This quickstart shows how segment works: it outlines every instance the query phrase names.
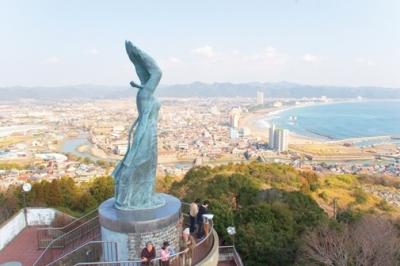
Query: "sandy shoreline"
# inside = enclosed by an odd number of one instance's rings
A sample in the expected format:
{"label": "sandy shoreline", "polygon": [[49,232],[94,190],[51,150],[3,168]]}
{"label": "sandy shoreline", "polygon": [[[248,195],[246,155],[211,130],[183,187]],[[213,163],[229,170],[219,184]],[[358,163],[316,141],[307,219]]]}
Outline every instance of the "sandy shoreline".
{"label": "sandy shoreline", "polygon": [[[281,107],[275,107],[267,108],[243,114],[240,120],[239,125],[242,127],[246,127],[250,129],[252,133],[252,135],[262,140],[268,141],[269,127],[265,121],[269,119],[273,116],[282,112],[294,109],[314,106],[335,104],[357,102],[357,100],[350,100],[346,101],[336,101],[313,103]],[[344,139],[334,140],[322,137],[303,135],[290,131],[289,132],[290,140],[290,144],[334,144],[355,143],[372,140],[389,140],[392,136],[380,136],[360,137]]]}
{"label": "sandy shoreline", "polygon": [[[262,140],[268,140],[269,128],[267,125],[263,126],[261,124],[266,122],[262,122],[262,120],[266,120],[274,115],[278,114],[282,112],[294,109],[325,104],[331,104],[331,102],[327,103],[319,103],[311,104],[297,105],[282,107],[275,107],[267,108],[243,114],[238,124],[242,127],[246,127],[250,129],[252,135]],[[321,143],[326,141],[317,138],[298,134],[291,131],[289,131],[290,141],[291,144]],[[336,103],[342,103],[340,102],[333,102]]]}

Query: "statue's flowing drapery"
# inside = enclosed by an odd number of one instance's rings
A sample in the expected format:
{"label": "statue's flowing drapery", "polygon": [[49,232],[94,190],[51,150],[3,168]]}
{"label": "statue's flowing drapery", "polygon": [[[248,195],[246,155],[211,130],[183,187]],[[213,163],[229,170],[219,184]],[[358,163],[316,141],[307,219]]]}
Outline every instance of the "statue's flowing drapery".
{"label": "statue's flowing drapery", "polygon": [[140,86],[131,81],[131,85],[139,89],[137,94],[136,101],[138,112],[138,117],[129,130],[128,143],[128,148],[124,157],[117,165],[112,174],[115,180],[115,206],[120,209],[127,210],[153,208],[162,205],[163,201],[154,192],[155,179],[157,166],[157,123],[160,104],[154,96],[154,92],[161,78],[162,73],[160,69],[152,58],[128,41],[125,44],[128,56],[134,65],[138,76],[140,80],[141,84]]}

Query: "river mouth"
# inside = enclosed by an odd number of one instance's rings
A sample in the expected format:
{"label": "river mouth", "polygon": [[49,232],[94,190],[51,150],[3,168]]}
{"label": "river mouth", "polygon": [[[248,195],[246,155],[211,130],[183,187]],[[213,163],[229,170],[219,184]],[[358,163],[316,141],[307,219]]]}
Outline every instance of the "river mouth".
{"label": "river mouth", "polygon": [[64,153],[65,154],[71,154],[75,156],[83,158],[87,158],[95,162],[99,160],[102,160],[102,158],[97,157],[88,152],[83,152],[79,151],[79,147],[86,146],[89,148],[86,150],[90,150],[90,148],[94,146],[93,145],[89,140],[89,134],[83,131],[80,131],[78,136],[73,138],[68,138],[64,140],[62,145],[61,146],[60,152]]}

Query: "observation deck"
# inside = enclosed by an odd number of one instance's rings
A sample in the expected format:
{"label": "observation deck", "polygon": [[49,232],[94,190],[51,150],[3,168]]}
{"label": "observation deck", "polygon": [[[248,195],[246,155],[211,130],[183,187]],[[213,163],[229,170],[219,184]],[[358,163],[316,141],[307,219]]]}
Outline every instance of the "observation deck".
{"label": "observation deck", "polygon": [[[0,226],[0,233],[2,240],[0,244],[0,265],[11,262],[20,262],[14,265],[32,265],[36,266],[55,265],[74,265],[125,266],[142,265],[139,259],[122,261],[118,259],[118,243],[110,241],[101,241],[99,216],[96,209],[77,219],[73,219],[69,216],[51,208],[28,208],[20,211]],[[243,265],[239,255],[233,246],[226,246],[220,247],[218,234],[214,229],[211,220],[209,230],[203,239],[196,239],[196,245],[193,251],[192,260],[192,265]],[[183,266],[181,257],[186,256],[186,252],[176,252],[170,256],[170,266]],[[72,220],[65,227],[50,227],[52,222],[61,217]],[[187,216],[189,204],[182,202],[182,211],[184,215],[184,223],[187,224],[188,220]],[[158,265],[160,257],[153,260],[154,265]]]}

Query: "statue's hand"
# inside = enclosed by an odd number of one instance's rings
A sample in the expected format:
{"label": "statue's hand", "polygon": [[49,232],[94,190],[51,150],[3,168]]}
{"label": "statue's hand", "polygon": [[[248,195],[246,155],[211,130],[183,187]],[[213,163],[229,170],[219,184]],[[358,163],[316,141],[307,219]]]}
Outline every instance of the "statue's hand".
{"label": "statue's hand", "polygon": [[131,80],[130,85],[134,88],[142,89],[143,87],[142,86],[137,84],[133,81],[132,82]]}

